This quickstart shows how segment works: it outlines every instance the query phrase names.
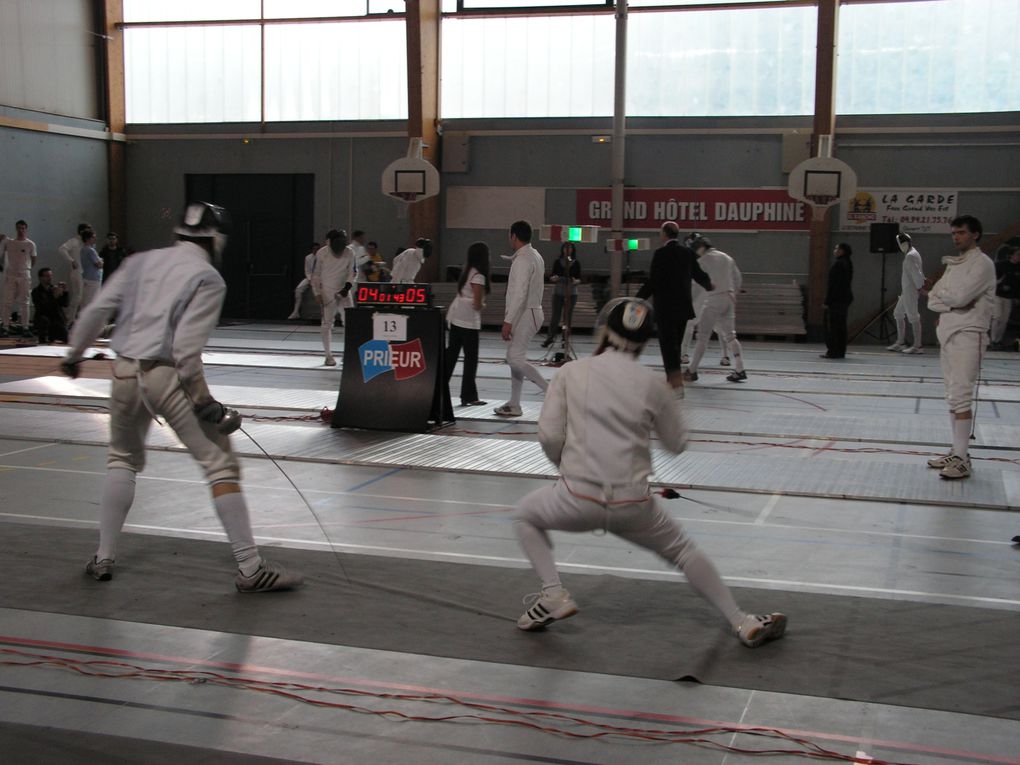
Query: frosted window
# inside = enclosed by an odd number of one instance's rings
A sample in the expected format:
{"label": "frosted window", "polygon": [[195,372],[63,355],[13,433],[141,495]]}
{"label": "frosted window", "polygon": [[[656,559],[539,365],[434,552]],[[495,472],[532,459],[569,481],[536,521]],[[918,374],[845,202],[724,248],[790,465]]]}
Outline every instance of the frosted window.
{"label": "frosted window", "polygon": [[126,117],[128,123],[171,123],[260,121],[260,31],[258,26],[210,26],[202,27],[131,28],[125,30],[125,79]]}
{"label": "frosted window", "polygon": [[266,119],[270,121],[407,119],[407,76],[405,23],[402,19],[344,23],[286,24],[266,27]]}
{"label": "frosted window", "polygon": [[124,22],[193,21],[259,19],[261,10],[260,0],[218,0],[214,3],[207,0],[123,0]]}
{"label": "frosted window", "polygon": [[494,18],[445,18],[442,27],[442,114],[443,118],[482,117],[604,116],[613,114],[613,96],[615,31],[613,16],[605,14]]}
{"label": "frosted window", "polygon": [[497,9],[511,9],[568,6],[592,6],[607,5],[606,0],[472,0],[463,0],[462,5],[464,10]]}
{"label": "frosted window", "polygon": [[627,114],[637,116],[746,116],[808,115],[813,113],[817,15],[815,7],[793,7],[789,8],[637,13],[628,16]]}
{"label": "frosted window", "polygon": [[941,0],[936,2],[894,3],[843,6],[840,12],[839,55],[837,70],[837,112],[841,114],[873,114],[1020,111],[1020,3],[997,0]]}
{"label": "frosted window", "polygon": [[265,0],[265,19],[278,18],[330,17],[351,16],[365,16],[367,9],[367,0]]}
{"label": "frosted window", "polygon": [[404,0],[369,0],[369,5],[368,12],[371,14],[383,14],[388,13],[403,14],[406,10]]}

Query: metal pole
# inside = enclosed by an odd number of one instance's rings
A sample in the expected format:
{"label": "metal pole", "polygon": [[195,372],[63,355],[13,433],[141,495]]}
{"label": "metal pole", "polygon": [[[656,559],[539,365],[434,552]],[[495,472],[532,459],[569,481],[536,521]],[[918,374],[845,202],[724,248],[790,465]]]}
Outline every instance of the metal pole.
{"label": "metal pole", "polygon": [[[615,69],[612,162],[612,191],[611,198],[612,216],[611,221],[613,238],[623,238],[624,206],[625,158],[626,80],[627,40],[627,28],[628,6],[627,0],[618,0],[615,13],[616,24]],[[622,252],[615,251],[610,254],[610,297],[617,297],[621,291]]]}

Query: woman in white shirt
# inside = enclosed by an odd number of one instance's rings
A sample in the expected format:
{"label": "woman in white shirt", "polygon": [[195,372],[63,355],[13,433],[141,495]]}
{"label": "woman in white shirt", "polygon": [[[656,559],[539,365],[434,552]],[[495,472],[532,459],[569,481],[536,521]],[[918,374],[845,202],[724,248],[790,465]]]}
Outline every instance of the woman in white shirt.
{"label": "woman in white shirt", "polygon": [[447,382],[451,379],[462,347],[464,351],[461,391],[461,404],[465,406],[486,405],[485,401],[479,400],[475,379],[478,361],[481,315],[485,295],[490,292],[489,275],[490,271],[488,246],[483,242],[475,242],[468,247],[467,259],[458,282],[458,291],[447,312],[449,331],[448,344],[445,353],[445,369]]}

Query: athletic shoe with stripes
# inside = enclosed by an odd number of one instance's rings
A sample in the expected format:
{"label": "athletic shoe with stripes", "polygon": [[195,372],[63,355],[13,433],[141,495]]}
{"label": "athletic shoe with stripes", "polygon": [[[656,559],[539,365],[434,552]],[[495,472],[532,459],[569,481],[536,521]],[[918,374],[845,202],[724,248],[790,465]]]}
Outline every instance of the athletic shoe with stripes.
{"label": "athletic shoe with stripes", "polygon": [[113,577],[113,569],[114,561],[110,559],[97,560],[95,556],[87,562],[85,569],[86,574],[98,581],[110,581]]}
{"label": "athletic shoe with stripes", "polygon": [[928,467],[930,468],[942,470],[951,464],[956,457],[951,453],[940,457],[927,460]]}
{"label": "athletic shoe with stripes", "polygon": [[246,576],[239,571],[235,578],[235,586],[238,591],[244,593],[255,593],[294,589],[303,584],[303,576],[289,571],[278,565],[263,559],[258,569],[250,576]]}
{"label": "athletic shoe with stripes", "polygon": [[571,597],[568,591],[561,589],[556,594],[534,593],[525,597],[523,601],[528,608],[517,621],[518,627],[523,630],[537,630],[554,621],[568,618],[578,613],[578,607]]}
{"label": "athletic shoe with stripes", "polygon": [[952,454],[950,463],[940,470],[939,474],[940,478],[951,480],[969,478],[971,474],[971,463],[969,459],[960,457]]}
{"label": "athletic shoe with stripes", "polygon": [[767,615],[749,614],[737,631],[737,636],[744,645],[750,648],[755,648],[768,641],[781,638],[785,632],[787,624],[787,617],[781,613],[772,613]]}

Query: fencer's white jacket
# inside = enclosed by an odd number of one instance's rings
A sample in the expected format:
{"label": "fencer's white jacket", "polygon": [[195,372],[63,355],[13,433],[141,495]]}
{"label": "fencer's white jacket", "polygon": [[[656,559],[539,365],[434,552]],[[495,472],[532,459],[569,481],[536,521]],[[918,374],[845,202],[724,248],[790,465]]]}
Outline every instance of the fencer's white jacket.
{"label": "fencer's white jacket", "polygon": [[715,248],[709,248],[698,258],[698,264],[709,276],[714,289],[706,294],[707,298],[724,295],[735,295],[742,287],[742,275],[733,258],[727,254]]}
{"label": "fencer's white jacket", "polygon": [[226,293],[226,283],[210,262],[208,251],[193,242],[179,241],[170,247],[136,254],[126,259],[75,322],[69,342],[68,361],[81,361],[84,354],[116,312],[118,319],[109,345],[117,355],[137,360],[160,361],[174,365],[182,383],[195,403],[212,399],[205,382],[201,354],[218,321]]}
{"label": "fencer's white jacket", "polygon": [[661,374],[640,364],[634,355],[610,348],[601,354],[572,362],[560,368],[547,390],[539,421],[539,440],[546,455],[556,465],[569,488],[579,482],[599,490],[604,498],[633,499],[646,496],[652,468],[650,441],[652,430],[658,434],[661,447],[674,453],[682,451],[687,440],[679,402]]}
{"label": "fencer's white jacket", "polygon": [[73,236],[62,244],[58,249],[58,253],[62,255],[66,261],[72,273],[80,271],[79,255],[83,243],[80,236]]}
{"label": "fencer's white jacket", "polygon": [[310,280],[314,294],[327,302],[335,296],[349,281],[352,285],[356,282],[355,257],[353,250],[346,246],[339,256],[335,255],[328,244],[318,250],[315,256],[316,260],[312,276]]}
{"label": "fencer's white jacket", "polygon": [[517,324],[526,310],[533,309],[541,309],[544,292],[544,275],[545,267],[541,254],[528,243],[523,245],[514,253],[508,278],[505,302],[505,322],[513,325]]}
{"label": "fencer's white jacket", "polygon": [[928,296],[928,308],[940,314],[936,334],[942,344],[959,331],[971,331],[988,332],[995,305],[995,269],[993,261],[976,246],[961,255],[944,257],[942,261],[946,268],[944,274],[933,287]]}
{"label": "fencer's white jacket", "polygon": [[393,265],[391,269],[391,281],[401,283],[410,283],[414,281],[422,264],[424,263],[424,249],[415,247],[405,249],[394,258]]}
{"label": "fencer's white jacket", "polygon": [[913,247],[905,254],[902,267],[901,286],[901,294],[916,298],[919,290],[921,289],[924,283],[924,278],[920,253]]}
{"label": "fencer's white jacket", "polygon": [[0,244],[0,264],[3,270],[3,276],[10,279],[19,278],[31,278],[31,271],[36,255],[36,244],[30,239],[19,240],[7,237]]}
{"label": "fencer's white jacket", "polygon": [[315,252],[306,255],[304,261],[304,271],[305,277],[311,284],[317,257]]}

